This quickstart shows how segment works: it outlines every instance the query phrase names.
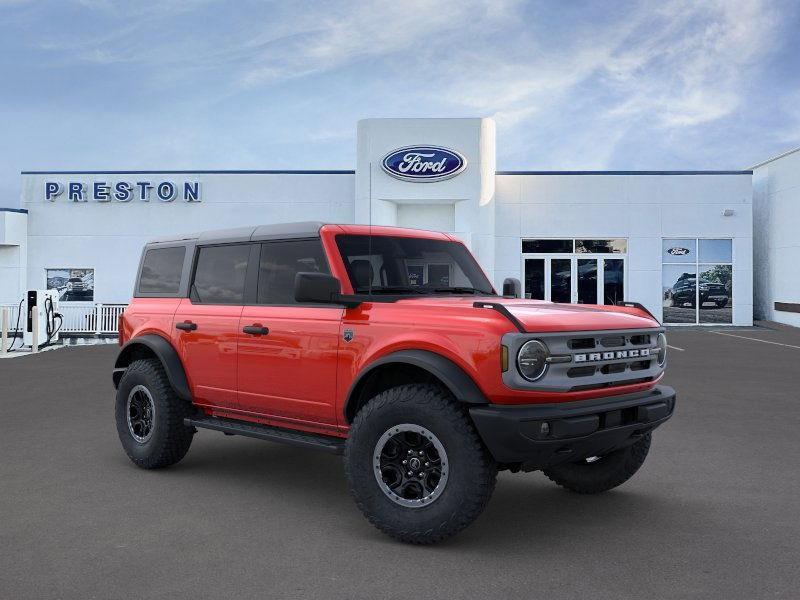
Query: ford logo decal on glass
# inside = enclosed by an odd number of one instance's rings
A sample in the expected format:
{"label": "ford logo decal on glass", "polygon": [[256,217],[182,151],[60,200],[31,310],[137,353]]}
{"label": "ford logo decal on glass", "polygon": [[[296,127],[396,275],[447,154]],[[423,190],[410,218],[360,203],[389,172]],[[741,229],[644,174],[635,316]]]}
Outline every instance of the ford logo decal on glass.
{"label": "ford logo decal on glass", "polygon": [[674,256],[681,256],[689,254],[690,250],[686,248],[680,247],[672,247],[667,250],[667,253]]}
{"label": "ford logo decal on glass", "polygon": [[451,178],[462,172],[467,167],[467,161],[465,157],[456,151],[437,146],[420,145],[400,148],[392,151],[386,155],[382,161],[382,167],[389,175],[402,180],[424,182],[434,182]]}

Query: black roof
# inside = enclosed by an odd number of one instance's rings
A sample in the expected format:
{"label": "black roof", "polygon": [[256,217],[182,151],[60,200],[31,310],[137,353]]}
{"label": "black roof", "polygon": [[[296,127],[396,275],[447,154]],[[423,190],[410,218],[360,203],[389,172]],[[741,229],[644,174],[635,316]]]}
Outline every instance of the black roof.
{"label": "black roof", "polygon": [[320,228],[326,223],[312,221],[304,222],[284,223],[227,229],[210,230],[192,234],[178,234],[154,239],[149,242],[150,244],[185,241],[192,241],[202,243],[216,243],[258,241],[281,239],[318,237]]}

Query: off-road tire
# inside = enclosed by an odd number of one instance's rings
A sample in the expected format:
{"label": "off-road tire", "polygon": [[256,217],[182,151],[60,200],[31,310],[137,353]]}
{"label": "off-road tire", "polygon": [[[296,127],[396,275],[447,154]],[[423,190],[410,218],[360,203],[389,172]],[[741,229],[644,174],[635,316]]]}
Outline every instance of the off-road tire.
{"label": "off-road tire", "polygon": [[[177,397],[171,386],[161,363],[155,359],[141,359],[131,363],[120,380],[116,397],[115,410],[117,431],[124,450],[129,457],[137,466],[147,469],[155,469],[172,465],[180,461],[185,455],[190,447],[195,429],[184,425],[184,418],[189,417],[193,411],[191,404]],[[146,442],[141,443],[134,438],[128,426],[127,412],[127,402],[130,391],[137,385],[144,386],[152,397],[155,409],[153,421],[152,434]]]}
{"label": "off-road tire", "polygon": [[[482,443],[463,405],[455,400],[446,390],[430,384],[407,384],[384,391],[369,400],[356,416],[351,426],[344,454],[345,472],[351,494],[360,510],[377,529],[400,541],[415,544],[431,544],[445,540],[467,527],[482,513],[494,490],[497,472],[497,465]],[[444,447],[449,463],[448,479],[440,495],[428,505],[416,507],[400,506],[389,498],[380,487],[374,473],[373,454],[382,435],[394,426],[400,424],[420,425],[433,433]]]}
{"label": "off-road tire", "polygon": [[627,481],[637,472],[644,462],[648,454],[651,443],[651,434],[648,433],[635,443],[627,447],[612,452],[591,463],[584,461],[573,463],[566,463],[552,467],[543,471],[548,478],[557,484],[571,491],[581,494],[594,494],[604,492],[614,488]]}

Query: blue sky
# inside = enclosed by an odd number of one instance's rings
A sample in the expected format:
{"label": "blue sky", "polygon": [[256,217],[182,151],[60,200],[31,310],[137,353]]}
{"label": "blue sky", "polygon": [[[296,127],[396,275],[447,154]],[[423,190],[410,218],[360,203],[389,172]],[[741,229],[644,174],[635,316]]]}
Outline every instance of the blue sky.
{"label": "blue sky", "polygon": [[796,2],[750,0],[626,2],[575,2],[457,1],[282,2],[178,0],[115,2],[109,0],[53,1],[0,0],[0,205],[18,205],[20,170],[349,168],[355,167],[355,121],[364,117],[493,116],[498,124],[498,169],[724,169],[745,167],[800,143],[800,5]]}

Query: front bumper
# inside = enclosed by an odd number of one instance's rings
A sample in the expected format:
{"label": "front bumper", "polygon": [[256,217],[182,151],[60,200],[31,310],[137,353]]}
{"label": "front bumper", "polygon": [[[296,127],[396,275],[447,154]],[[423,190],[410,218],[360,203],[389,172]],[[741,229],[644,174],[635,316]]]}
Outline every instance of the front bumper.
{"label": "front bumper", "polygon": [[481,437],[496,461],[503,464],[519,464],[526,471],[546,468],[564,462],[570,462],[593,456],[598,456],[634,443],[673,415],[676,392],[668,386],[656,386],[651,390],[610,398],[555,404],[516,406],[487,405],[470,408],[470,414]]}

